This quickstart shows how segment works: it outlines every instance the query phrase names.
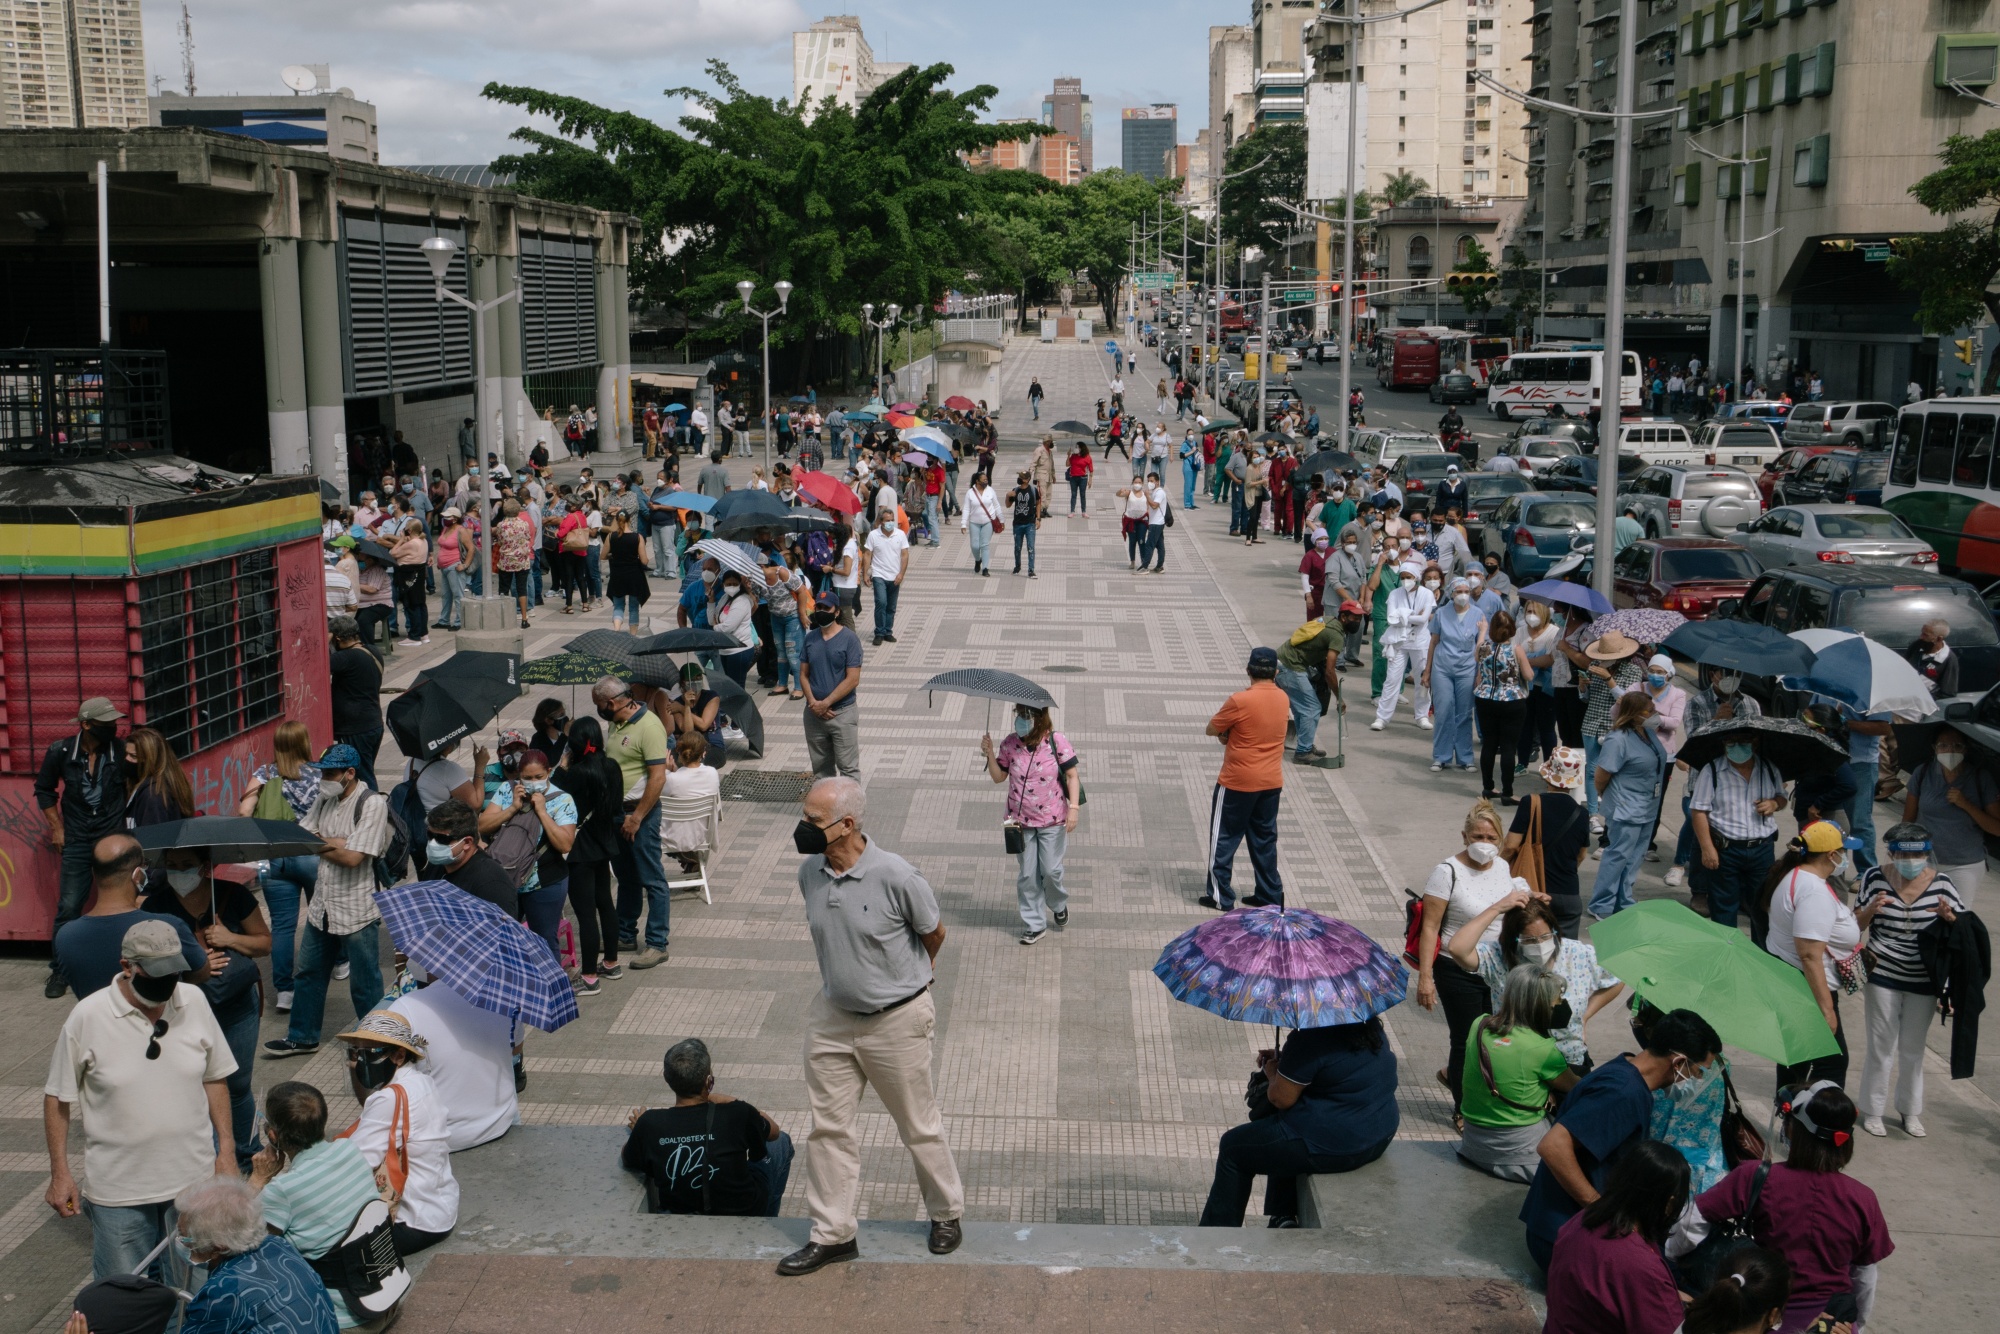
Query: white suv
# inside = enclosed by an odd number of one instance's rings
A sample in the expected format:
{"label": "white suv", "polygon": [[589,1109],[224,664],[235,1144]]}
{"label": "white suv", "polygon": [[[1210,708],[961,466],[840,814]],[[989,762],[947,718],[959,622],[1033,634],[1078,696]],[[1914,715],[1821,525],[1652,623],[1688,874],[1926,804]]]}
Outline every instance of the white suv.
{"label": "white suv", "polygon": [[1696,447],[1686,428],[1677,421],[1661,418],[1621,422],[1618,429],[1617,453],[1637,456],[1654,465],[1706,466],[1705,454]]}

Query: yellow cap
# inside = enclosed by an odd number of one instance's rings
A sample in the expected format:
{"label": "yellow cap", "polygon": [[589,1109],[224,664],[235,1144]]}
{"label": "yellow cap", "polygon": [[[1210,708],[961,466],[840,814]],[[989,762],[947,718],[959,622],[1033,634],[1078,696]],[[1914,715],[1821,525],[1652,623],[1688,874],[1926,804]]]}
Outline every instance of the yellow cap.
{"label": "yellow cap", "polygon": [[1838,826],[1828,821],[1817,821],[1803,828],[1801,837],[1807,851],[1817,854],[1837,851],[1848,846],[1858,846],[1858,842],[1848,838]]}

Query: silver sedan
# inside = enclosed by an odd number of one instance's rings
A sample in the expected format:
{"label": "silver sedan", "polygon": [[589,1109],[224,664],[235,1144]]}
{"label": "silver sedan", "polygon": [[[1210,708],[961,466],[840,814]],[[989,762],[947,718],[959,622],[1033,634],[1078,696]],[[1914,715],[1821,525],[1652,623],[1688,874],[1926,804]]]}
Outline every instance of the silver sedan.
{"label": "silver sedan", "polygon": [[1757,520],[1738,526],[1736,539],[1767,569],[1827,564],[1897,566],[1935,568],[1940,558],[1930,544],[1915,535],[1897,516],[1881,508],[1843,504],[1787,505],[1772,509]]}

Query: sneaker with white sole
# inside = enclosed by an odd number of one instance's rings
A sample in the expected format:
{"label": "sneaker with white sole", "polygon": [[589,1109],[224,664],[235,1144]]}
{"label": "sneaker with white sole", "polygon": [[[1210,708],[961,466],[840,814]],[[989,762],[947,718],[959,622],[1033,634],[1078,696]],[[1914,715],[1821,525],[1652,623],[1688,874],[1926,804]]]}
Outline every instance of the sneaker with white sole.
{"label": "sneaker with white sole", "polygon": [[1418,724],[1423,730],[1434,730],[1434,725],[1431,719],[1427,717],[1420,720]]}
{"label": "sneaker with white sole", "polygon": [[1884,1120],[1879,1116],[1863,1116],[1860,1122],[1861,1128],[1868,1134],[1878,1137],[1885,1137],[1888,1133]]}
{"label": "sneaker with white sole", "polygon": [[1436,773],[1442,771],[1444,767],[1441,763],[1432,763],[1429,767],[1430,772]]}
{"label": "sneaker with white sole", "polygon": [[347,981],[351,972],[351,964],[344,960],[336,964],[332,974],[333,979],[337,981]]}
{"label": "sneaker with white sole", "polygon": [[1677,865],[1670,868],[1664,878],[1665,885],[1669,887],[1678,887],[1686,881],[1686,869]]}
{"label": "sneaker with white sole", "polygon": [[1379,719],[1369,724],[1369,730],[1379,732],[1385,730],[1386,724]]}
{"label": "sneaker with white sole", "polygon": [[1046,930],[1026,930],[1019,938],[1019,943],[1025,946],[1032,945],[1037,942],[1046,934]]}
{"label": "sneaker with white sole", "polygon": [[1913,1114],[1905,1114],[1902,1118],[1902,1126],[1906,1134],[1914,1138],[1922,1138],[1927,1136],[1927,1132],[1920,1118]]}
{"label": "sneaker with white sole", "polygon": [[290,1012],[293,1008],[294,992],[287,990],[277,992],[274,1005],[275,1012],[284,1013]]}
{"label": "sneaker with white sole", "polygon": [[1592,836],[1603,836],[1606,828],[1604,816],[1594,814],[1589,817],[1589,826]]}

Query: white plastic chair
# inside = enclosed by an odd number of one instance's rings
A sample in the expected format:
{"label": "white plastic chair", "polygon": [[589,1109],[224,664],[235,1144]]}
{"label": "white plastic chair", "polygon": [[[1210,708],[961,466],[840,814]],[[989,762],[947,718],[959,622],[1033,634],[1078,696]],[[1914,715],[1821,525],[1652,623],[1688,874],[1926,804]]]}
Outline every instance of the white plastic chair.
{"label": "white plastic chair", "polygon": [[[668,864],[668,887],[670,892],[682,888],[699,888],[705,903],[713,904],[706,862],[720,839],[719,821],[721,800],[719,792],[707,797],[670,797],[663,794],[658,801],[662,829],[671,824],[702,823],[704,832],[700,848],[663,849],[663,860]],[[678,856],[693,855],[697,862],[697,872],[692,875],[679,870]]]}

